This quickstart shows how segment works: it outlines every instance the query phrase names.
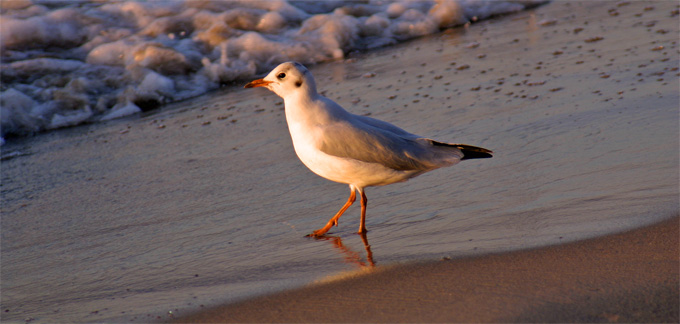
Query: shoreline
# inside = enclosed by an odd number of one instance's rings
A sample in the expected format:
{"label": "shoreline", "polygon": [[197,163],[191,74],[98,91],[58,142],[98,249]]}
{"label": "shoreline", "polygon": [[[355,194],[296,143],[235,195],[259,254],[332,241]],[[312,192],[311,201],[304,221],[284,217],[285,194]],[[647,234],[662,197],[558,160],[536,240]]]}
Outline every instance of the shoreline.
{"label": "shoreline", "polygon": [[[233,321],[264,321],[251,316],[275,315],[270,321],[448,321],[568,321],[589,297],[592,304],[615,306],[572,321],[662,321],[650,310],[665,309],[665,320],[677,318],[677,308],[669,308],[677,293],[677,258],[622,247],[663,234],[632,235],[618,244],[607,235],[645,227],[678,214],[678,79],[677,4],[673,2],[554,2],[520,13],[481,22],[336,61],[309,67],[324,95],[356,114],[375,117],[422,136],[491,148],[499,155],[480,163],[468,162],[369,192],[368,238],[377,271],[366,271],[371,262],[356,231],[360,208],[353,206],[326,242],[303,237],[328,219],[346,199],[347,186],[328,182],[309,171],[294,154],[281,100],[265,90],[244,91],[239,85],[127,118],[55,131],[2,146],[14,157],[2,160],[2,322],[137,322],[168,321],[221,305],[239,312],[215,314]],[[561,249],[560,245],[586,240],[586,248]],[[637,268],[650,272],[665,270],[660,276],[622,272]],[[644,303],[648,317],[634,314],[636,304]],[[590,238],[605,237],[608,244],[593,245]],[[538,316],[553,313],[567,314],[559,319]],[[280,306],[272,296],[288,296]],[[257,301],[260,308],[243,308]]]}
{"label": "shoreline", "polygon": [[[668,218],[658,217],[633,229],[557,245],[552,244],[537,248],[516,246],[516,251],[455,257],[451,260],[404,264],[340,275],[300,288],[219,306],[177,318],[172,322],[679,322],[679,286],[678,217]],[[665,62],[671,59],[660,55],[656,41],[635,46],[624,41],[639,32],[638,26],[651,26],[645,32],[661,35],[666,32],[660,22],[642,24],[635,21],[668,18],[669,8],[662,6],[605,2],[591,4],[555,2],[539,8],[525,17],[510,17],[501,26],[511,31],[525,19],[529,37],[525,48],[513,48],[509,44],[522,44],[521,37],[502,31],[494,21],[463,31],[450,31],[463,34],[458,47],[477,52],[476,59],[465,65],[460,57],[475,57],[450,53],[450,67],[435,60],[406,66],[398,76],[385,61],[375,71],[384,84],[376,81],[374,90],[388,89],[394,80],[402,81],[401,75],[416,75],[416,82],[428,72],[432,74],[444,70],[467,71],[480,68],[479,75],[491,73],[504,76],[504,68],[527,78],[521,82],[499,79],[495,82],[478,83],[474,77],[457,79],[457,105],[470,108],[465,114],[475,115],[474,107],[482,96],[465,96],[469,92],[488,91],[490,97],[481,99],[487,105],[509,110],[521,108],[504,97],[529,101],[528,105],[573,102],[578,105],[612,105],[613,100],[623,100],[623,92],[632,97],[620,106],[635,107],[636,100],[650,95],[656,84],[666,85],[664,78],[653,79],[657,84],[644,82],[633,70],[647,67],[642,60]],[[402,109],[394,108],[389,115],[399,125],[418,133],[418,127],[429,128],[411,115],[403,119]],[[357,90],[355,96],[365,93],[352,112],[359,113],[364,102],[380,107],[397,105],[372,98],[370,92]],[[507,68],[520,54],[535,58],[533,64],[516,69]],[[585,223],[593,212],[570,209],[567,217],[581,217]],[[403,51],[399,54],[417,63],[420,59],[417,46],[414,52]],[[543,207],[553,215],[568,211],[563,206]],[[521,215],[539,223],[543,220],[541,214],[530,216],[525,213]],[[561,12],[564,8],[577,11],[570,17]],[[381,110],[365,111],[380,119]],[[578,233],[593,229],[585,226],[572,231]],[[558,127],[571,114],[549,126]],[[503,49],[508,57],[499,55],[492,49]],[[611,91],[610,97],[596,98],[606,91]],[[582,180],[584,184],[597,181],[590,177]],[[566,163],[562,167],[575,168],[576,163]],[[531,119],[536,116],[521,115],[513,117]],[[428,87],[427,96],[437,94]],[[536,224],[527,222],[524,226],[532,228]],[[561,150],[558,145],[545,150]],[[405,109],[411,98],[403,100]],[[448,105],[447,100],[433,105]],[[441,119],[447,119],[452,115],[442,114]],[[411,101],[417,104],[424,96]],[[477,37],[470,36],[481,29]],[[466,236],[458,244],[468,241]]]}
{"label": "shoreline", "polygon": [[680,256],[678,246],[680,220],[677,216],[653,225],[621,233],[571,243],[528,250],[468,257],[442,261],[390,266],[360,275],[307,286],[302,288],[212,308],[172,320],[173,323],[250,322],[679,322],[679,278]]}

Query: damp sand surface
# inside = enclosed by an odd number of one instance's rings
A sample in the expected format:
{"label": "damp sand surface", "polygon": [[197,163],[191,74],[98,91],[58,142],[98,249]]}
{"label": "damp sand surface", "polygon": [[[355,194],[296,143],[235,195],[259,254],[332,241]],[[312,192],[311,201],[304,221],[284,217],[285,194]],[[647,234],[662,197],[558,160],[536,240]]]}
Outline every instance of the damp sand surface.
{"label": "damp sand surface", "polygon": [[[525,12],[486,21],[371,52],[352,55],[350,59],[310,67],[320,91],[354,113],[386,120],[414,133],[440,140],[487,147],[495,152],[493,159],[465,161],[453,167],[437,170],[404,183],[368,189],[367,240],[369,250],[358,234],[359,207],[351,207],[326,241],[303,237],[326,222],[346,200],[348,186],[330,182],[309,172],[295,156],[287,129],[281,99],[265,90],[228,87],[191,100],[169,105],[151,114],[9,140],[2,148],[2,321],[71,322],[136,322],[163,321],[219,305],[295,288],[397,264],[469,257],[550,246],[631,230],[678,215],[678,46],[677,5],[674,1],[649,2],[554,2]],[[488,278],[479,285],[495,285],[494,278]]]}

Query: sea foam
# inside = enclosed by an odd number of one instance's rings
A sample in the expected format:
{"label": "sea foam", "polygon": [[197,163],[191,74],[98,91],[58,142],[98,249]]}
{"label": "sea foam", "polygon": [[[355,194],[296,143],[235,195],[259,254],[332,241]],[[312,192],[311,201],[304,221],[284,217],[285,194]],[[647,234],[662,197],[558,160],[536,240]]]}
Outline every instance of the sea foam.
{"label": "sea foam", "polygon": [[251,78],[272,68],[281,62],[293,60],[308,64],[344,58],[349,51],[369,49],[388,45],[494,15],[518,11],[543,1],[448,0],[428,1],[271,1],[107,1],[60,1],[15,0],[1,2],[0,31],[1,76],[0,93],[1,139],[10,134],[27,134],[44,130],[115,118],[154,108],[161,104],[193,97],[233,81]]}

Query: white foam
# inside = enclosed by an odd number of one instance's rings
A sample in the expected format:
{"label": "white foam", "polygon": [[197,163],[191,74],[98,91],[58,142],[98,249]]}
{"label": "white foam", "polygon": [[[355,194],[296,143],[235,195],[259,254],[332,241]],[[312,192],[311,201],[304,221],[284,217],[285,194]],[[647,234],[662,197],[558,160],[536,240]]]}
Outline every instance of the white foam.
{"label": "white foam", "polygon": [[123,104],[118,104],[113,107],[110,112],[101,117],[100,120],[104,121],[119,118],[141,112],[142,111],[139,107],[134,104],[130,102],[127,102]]}
{"label": "white foam", "polygon": [[30,133],[42,130],[120,117],[168,102],[199,95],[228,82],[248,79],[267,71],[282,61],[295,60],[307,64],[343,58],[350,51],[368,49],[387,45],[493,15],[517,11],[540,1],[450,0],[424,1],[296,1],[172,1],[144,2],[133,1],[53,2],[20,0],[1,3],[0,32],[1,76],[3,80],[0,96],[2,114],[1,135]]}
{"label": "white foam", "polygon": [[82,109],[70,112],[55,113],[46,129],[52,129],[64,127],[69,126],[77,125],[84,122],[89,119],[92,115],[92,111],[89,106],[86,106]]}
{"label": "white foam", "polygon": [[33,107],[38,106],[38,102],[22,92],[12,88],[10,88],[0,94],[0,115],[3,135],[9,131],[5,129],[10,127],[10,130],[23,130],[28,131],[40,128],[42,123],[40,119],[35,117],[31,114]]}

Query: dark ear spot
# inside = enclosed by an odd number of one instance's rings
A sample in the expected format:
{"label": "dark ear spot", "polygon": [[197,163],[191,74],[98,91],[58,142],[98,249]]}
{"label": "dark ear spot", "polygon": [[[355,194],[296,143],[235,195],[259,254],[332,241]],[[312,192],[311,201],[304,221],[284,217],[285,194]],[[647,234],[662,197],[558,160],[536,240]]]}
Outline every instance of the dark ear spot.
{"label": "dark ear spot", "polygon": [[298,87],[300,87],[302,84],[303,83],[302,80],[298,80],[295,82],[295,86]]}

